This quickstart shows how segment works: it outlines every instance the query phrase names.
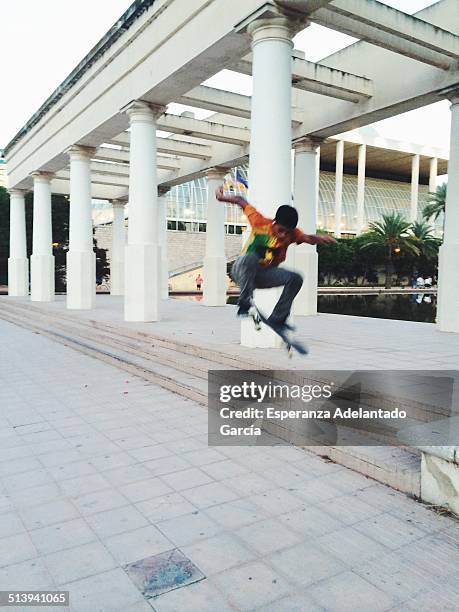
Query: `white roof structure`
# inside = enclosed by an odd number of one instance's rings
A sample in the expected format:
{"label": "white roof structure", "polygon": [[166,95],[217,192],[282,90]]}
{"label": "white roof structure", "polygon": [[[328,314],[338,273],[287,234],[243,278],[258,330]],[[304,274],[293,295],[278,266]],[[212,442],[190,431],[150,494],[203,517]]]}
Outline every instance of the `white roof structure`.
{"label": "white roof structure", "polygon": [[[313,22],[359,37],[360,41],[316,63],[304,60],[300,52],[293,51],[293,78],[292,139],[297,140],[304,136],[333,137],[345,131],[443,99],[446,92],[458,85],[459,36],[449,30],[454,23],[459,24],[459,4],[454,0],[442,0],[412,17],[373,0],[234,0],[230,8],[221,0],[186,2],[159,0],[136,0],[124,15],[51,96],[6,148],[10,188],[32,188],[31,173],[38,170],[57,173],[52,185],[53,192],[69,193],[68,148],[76,144],[97,148],[92,166],[93,197],[110,199],[127,195],[128,117],[121,109],[135,99],[161,105],[176,102],[219,113],[208,120],[165,114],[159,118],[157,128],[172,136],[158,140],[158,184],[171,185],[190,180],[216,165],[228,167],[247,158],[250,135],[250,97],[223,91],[201,84],[224,67],[250,75],[252,68],[249,37],[243,23],[257,16],[275,15],[281,9],[297,21],[299,30]],[[417,151],[404,143],[402,153],[420,153],[426,157],[447,158],[446,153],[432,150]],[[375,146],[396,150],[397,144],[378,141]]]}

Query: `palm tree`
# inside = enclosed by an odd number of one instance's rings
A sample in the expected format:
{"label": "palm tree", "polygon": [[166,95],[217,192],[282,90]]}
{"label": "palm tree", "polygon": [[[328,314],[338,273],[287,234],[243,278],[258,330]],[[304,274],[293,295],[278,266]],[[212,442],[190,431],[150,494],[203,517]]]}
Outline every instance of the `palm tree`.
{"label": "palm tree", "polygon": [[428,203],[425,207],[422,214],[425,219],[428,220],[433,217],[434,221],[440,216],[440,214],[445,212],[445,208],[447,189],[447,183],[444,183],[437,187],[436,191],[429,194]]}
{"label": "palm tree", "polygon": [[439,247],[442,241],[433,235],[434,228],[431,225],[424,221],[418,222],[416,221],[411,225],[410,232],[414,242],[419,249],[420,253],[427,258],[433,258],[437,256]]}
{"label": "palm tree", "polygon": [[415,255],[419,255],[420,251],[419,247],[415,242],[413,237],[409,232],[411,227],[411,223],[398,213],[393,212],[389,214],[383,215],[381,221],[369,223],[369,231],[362,235],[362,249],[373,248],[380,251],[384,254],[386,278],[385,283],[386,290],[392,288],[392,277],[394,273],[393,255],[403,250]]}

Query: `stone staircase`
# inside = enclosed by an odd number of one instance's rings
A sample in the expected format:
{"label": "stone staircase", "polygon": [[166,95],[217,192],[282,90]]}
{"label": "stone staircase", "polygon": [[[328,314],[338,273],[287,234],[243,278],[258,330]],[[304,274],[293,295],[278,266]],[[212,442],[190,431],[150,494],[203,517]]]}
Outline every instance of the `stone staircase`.
{"label": "stone staircase", "polygon": [[[61,343],[92,357],[106,362],[201,404],[207,407],[207,378],[209,370],[230,369],[241,369],[246,370],[263,369],[272,370],[272,364],[262,364],[259,359],[221,350],[215,346],[205,346],[155,334],[143,332],[111,322],[81,318],[69,311],[52,312],[46,305],[2,299],[0,303],[0,318]],[[385,446],[369,446],[321,447],[317,446],[306,449],[413,496],[420,497],[421,458],[418,452],[413,449]],[[297,375],[292,371],[292,382]]]}

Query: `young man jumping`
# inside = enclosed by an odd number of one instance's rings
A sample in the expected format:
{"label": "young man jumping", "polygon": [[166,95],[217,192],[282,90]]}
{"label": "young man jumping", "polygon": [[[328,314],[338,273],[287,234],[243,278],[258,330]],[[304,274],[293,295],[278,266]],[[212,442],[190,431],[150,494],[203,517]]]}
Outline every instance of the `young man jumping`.
{"label": "young man jumping", "polygon": [[252,228],[250,235],[232,269],[232,276],[240,287],[238,316],[244,317],[248,316],[254,289],[284,286],[282,293],[268,320],[271,325],[281,331],[290,328],[286,322],[290,312],[293,300],[301,288],[303,281],[302,276],[296,272],[277,266],[285,260],[287,249],[291,243],[301,244],[305,243],[309,244],[332,243],[336,240],[328,235],[309,235],[297,228],[298,214],[294,207],[285,204],[278,208],[274,219],[266,218],[243,198],[239,196],[224,195],[223,186],[216,189],[216,200],[235,204],[242,208]]}

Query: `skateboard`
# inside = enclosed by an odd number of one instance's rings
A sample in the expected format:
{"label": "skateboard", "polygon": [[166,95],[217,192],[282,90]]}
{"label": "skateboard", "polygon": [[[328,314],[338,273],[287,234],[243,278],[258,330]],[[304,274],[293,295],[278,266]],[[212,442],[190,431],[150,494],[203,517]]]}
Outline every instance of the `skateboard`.
{"label": "skateboard", "polygon": [[272,326],[266,317],[259,310],[253,302],[249,310],[249,315],[253,320],[255,328],[257,331],[261,330],[261,323],[263,323],[269,327],[274,333],[280,337],[287,352],[290,359],[292,356],[292,349],[296,350],[300,355],[308,355],[308,350],[306,346],[300,342],[290,338],[288,332],[281,332]]}

